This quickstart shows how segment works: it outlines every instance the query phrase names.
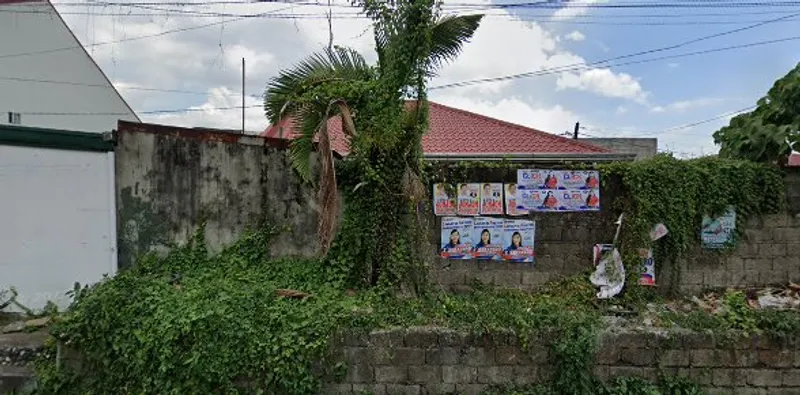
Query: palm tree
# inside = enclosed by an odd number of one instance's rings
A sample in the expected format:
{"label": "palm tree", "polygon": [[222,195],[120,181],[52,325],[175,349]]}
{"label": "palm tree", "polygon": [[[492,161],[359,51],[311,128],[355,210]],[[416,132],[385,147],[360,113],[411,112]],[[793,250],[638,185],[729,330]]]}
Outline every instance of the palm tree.
{"label": "palm tree", "polygon": [[[292,68],[284,70],[268,84],[265,94],[265,112],[271,123],[276,125],[287,118],[294,122],[299,134],[291,143],[291,158],[294,169],[303,180],[312,182],[312,157],[316,140],[320,163],[319,182],[320,218],[318,231],[323,253],[327,253],[333,239],[338,209],[336,175],[330,138],[327,128],[328,120],[337,116],[341,117],[343,128],[351,148],[351,155],[368,155],[369,144],[395,144],[401,141],[407,144],[411,136],[411,155],[420,155],[419,139],[427,124],[425,80],[433,75],[445,63],[454,59],[479,26],[483,15],[453,16],[439,17],[431,0],[408,0],[389,3],[369,1],[364,6],[367,13],[374,21],[375,39],[378,61],[376,65],[369,65],[360,54],[352,49],[337,47],[316,53]],[[414,97],[418,104],[409,108],[403,105],[407,97]],[[402,136],[402,131],[418,134]],[[386,130],[400,130],[392,135]]]}

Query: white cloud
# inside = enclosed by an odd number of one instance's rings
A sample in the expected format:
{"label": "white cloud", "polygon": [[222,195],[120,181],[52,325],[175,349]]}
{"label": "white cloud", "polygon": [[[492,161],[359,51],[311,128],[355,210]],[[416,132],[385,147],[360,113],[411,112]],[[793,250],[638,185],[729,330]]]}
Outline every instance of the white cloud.
{"label": "white cloud", "polygon": [[627,113],[628,111],[627,107],[623,106],[618,106],[615,112],[617,115],[621,115]]}
{"label": "white cloud", "polygon": [[[160,114],[142,114],[143,122],[189,127],[203,126],[208,128],[231,129],[240,130],[242,121],[241,110],[241,94],[223,87],[210,89],[207,101],[199,105],[189,107],[194,111]],[[247,133],[257,134],[263,132],[268,125],[267,120],[264,115],[260,100],[252,97],[245,97],[245,129]]]}
{"label": "white cloud", "polygon": [[698,98],[696,99],[684,100],[671,103],[665,106],[660,106],[658,105],[651,107],[650,112],[654,113],[675,112],[680,113],[705,107],[713,106],[726,101],[722,98]]}
{"label": "white cloud", "polygon": [[497,102],[478,99],[473,97],[457,95],[447,95],[433,98],[436,102],[453,107],[462,109],[495,118],[555,134],[559,134],[568,130],[572,130],[572,126],[578,120],[579,116],[560,105],[551,106],[535,107],[516,97],[502,99]]}
{"label": "white cloud", "polygon": [[585,35],[580,32],[576,30],[575,30],[565,36],[565,38],[574,41],[582,41],[586,39]]}
{"label": "white cloud", "polygon": [[667,64],[667,66],[670,68],[678,68],[680,64],[679,63],[672,62]]}
{"label": "white cloud", "polygon": [[[569,1],[565,1],[566,5],[562,8],[556,11],[553,15],[553,19],[559,19],[563,20],[567,19],[571,19],[577,16],[584,15],[588,13],[590,9],[589,5],[600,3],[604,3],[608,0],[582,0],[578,2]],[[570,5],[570,3],[575,3],[580,5]]]}
{"label": "white cloud", "polygon": [[604,96],[614,98],[622,98],[636,101],[642,103],[646,101],[647,94],[643,89],[639,82],[630,75],[625,73],[615,73],[609,69],[605,68],[596,68],[578,72],[564,73],[560,75],[557,81],[557,89],[561,90],[568,89],[574,89],[591,92]]}

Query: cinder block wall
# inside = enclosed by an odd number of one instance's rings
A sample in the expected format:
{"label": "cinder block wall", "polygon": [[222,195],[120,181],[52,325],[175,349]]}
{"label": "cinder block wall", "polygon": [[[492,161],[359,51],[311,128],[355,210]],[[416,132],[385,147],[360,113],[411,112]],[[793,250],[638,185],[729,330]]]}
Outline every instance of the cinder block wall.
{"label": "cinder block wall", "polygon": [[[445,289],[456,291],[466,289],[473,280],[506,288],[515,288],[529,291],[538,289],[547,282],[567,277],[592,268],[592,245],[599,243],[611,243],[613,239],[618,212],[613,210],[614,202],[622,191],[613,181],[601,185],[601,211],[590,213],[534,213],[527,217],[537,221],[535,240],[536,256],[534,264],[468,260],[451,260],[437,259],[432,268],[432,280]],[[786,177],[788,210],[784,213],[766,216],[736,226],[745,226],[744,236],[739,240],[736,250],[722,253],[697,248],[676,265],[664,264],[655,276],[660,289],[686,293],[696,293],[708,288],[729,287],[754,287],[800,281],[800,170],[789,170]],[[515,179],[515,172],[499,169],[472,171],[469,179],[490,182],[507,182]],[[441,219],[436,217],[429,241],[438,248],[440,240]],[[699,243],[699,228],[697,238]]]}
{"label": "cinder block wall", "polygon": [[[326,383],[324,394],[344,394],[368,392],[376,395],[389,394],[441,394],[454,392],[465,395],[476,394],[493,384],[525,384],[541,382],[553,375],[553,360],[545,339],[536,340],[524,351],[513,334],[479,337],[443,329],[417,328],[409,330],[378,331],[366,336],[345,336],[339,349],[338,357],[349,365],[348,372],[343,381]],[[712,394],[800,394],[800,338],[777,342],[764,337],[744,336],[731,340],[693,332],[676,332],[657,334],[649,332],[608,332],[600,334],[595,370],[597,376],[604,379],[620,376],[635,376],[655,380],[659,373],[686,376],[701,384]]]}

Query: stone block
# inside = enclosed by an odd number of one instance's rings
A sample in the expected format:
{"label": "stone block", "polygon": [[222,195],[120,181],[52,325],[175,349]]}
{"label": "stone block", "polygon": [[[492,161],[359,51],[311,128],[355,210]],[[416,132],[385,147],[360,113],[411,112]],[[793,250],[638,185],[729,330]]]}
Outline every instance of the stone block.
{"label": "stone block", "polygon": [[709,333],[691,332],[687,331],[676,334],[676,341],[678,341],[682,344],[684,348],[689,350],[708,349],[713,348],[714,342],[713,335]]}
{"label": "stone block", "polygon": [[767,349],[767,350],[758,350],[758,359],[765,367],[774,368],[780,368],[791,367],[793,363],[793,355],[791,351],[787,350]]}
{"label": "stone block", "polygon": [[330,383],[326,383],[323,387],[323,393],[333,395],[349,395],[353,392],[353,388],[352,384],[344,384]]}
{"label": "stone block", "polygon": [[704,285],[707,287],[726,287],[730,285],[732,281],[732,277],[730,272],[722,270],[712,270],[704,273]]}
{"label": "stone block", "polygon": [[446,347],[440,348],[426,350],[426,355],[425,360],[427,365],[453,365],[458,364],[461,353],[460,354],[460,349],[452,347]]}
{"label": "stone block", "polygon": [[467,274],[467,284],[473,281],[477,281],[483,284],[488,285],[494,285],[494,277],[495,273],[490,271],[483,271],[479,272],[475,272]]}
{"label": "stone block", "polygon": [[794,228],[788,227],[786,228],[776,228],[772,229],[773,234],[772,235],[774,241],[779,242],[797,242],[800,238],[800,228]]}
{"label": "stone block", "polygon": [[372,347],[380,347],[389,348],[402,347],[404,344],[405,331],[400,329],[392,329],[388,330],[383,330],[375,331],[370,334],[369,342]]}
{"label": "stone block", "polygon": [[772,243],[763,244],[759,246],[759,253],[764,257],[781,257],[786,255],[787,251],[787,243],[780,243],[774,242]]}
{"label": "stone block", "polygon": [[610,368],[607,366],[602,366],[598,365],[593,367],[593,375],[598,379],[604,381],[610,378]]}
{"label": "stone block", "polygon": [[768,285],[772,284],[777,285],[783,285],[787,283],[789,278],[788,272],[785,268],[781,269],[774,268],[773,270],[763,272],[759,272],[759,277],[760,285]]}
{"label": "stone block", "polygon": [[509,270],[507,271],[499,271],[494,274],[494,285],[501,287],[514,287],[518,286],[522,284],[522,273],[518,271],[513,271]]}
{"label": "stone block", "polygon": [[457,285],[466,284],[466,278],[469,271],[463,270],[437,270],[431,272],[434,273],[435,271],[435,277],[434,282],[435,282],[441,285]]}
{"label": "stone block", "polygon": [[468,366],[458,365],[451,366],[442,366],[442,375],[444,383],[462,384],[477,383],[477,368]]}
{"label": "stone block", "polygon": [[653,381],[657,379],[658,374],[658,370],[654,368],[637,367],[625,366],[609,366],[609,378],[620,377],[638,377],[647,380]]}
{"label": "stone block", "polygon": [[725,269],[733,272],[745,270],[744,263],[744,258],[737,256],[731,256],[726,259],[725,264]]}
{"label": "stone block", "polygon": [[442,382],[442,370],[441,366],[421,365],[413,365],[408,368],[409,381],[413,383],[426,384],[433,384]]}
{"label": "stone block", "polygon": [[787,256],[794,257],[796,257],[800,256],[800,240],[796,240],[787,244]]}
{"label": "stone block", "polygon": [[746,372],[746,380],[749,385],[760,387],[764,387],[781,386],[783,378],[780,370],[762,369],[748,369]]}
{"label": "stone block", "polygon": [[375,380],[379,383],[404,383],[408,381],[408,367],[404,366],[376,366],[375,369]]}
{"label": "stone block", "polygon": [[789,370],[784,370],[782,373],[782,384],[787,387],[800,387],[800,369],[791,369]]}
{"label": "stone block", "polygon": [[690,366],[690,352],[686,350],[682,349],[667,349],[669,350],[664,350],[659,353],[659,365],[663,367],[686,367]]}
{"label": "stone block", "polygon": [[525,352],[523,358],[523,363],[545,364],[550,362],[550,350],[548,346],[540,345],[531,345]]}
{"label": "stone block", "polygon": [[466,338],[464,334],[460,332],[452,330],[446,329],[442,329],[438,331],[438,343],[440,346],[444,346],[448,347],[453,346],[459,346],[464,345]]}
{"label": "stone block", "polygon": [[747,270],[741,273],[743,273],[743,278],[744,282],[743,286],[755,286],[759,285],[759,271]]}
{"label": "stone block", "polygon": [[758,258],[748,258],[744,260],[744,270],[749,271],[763,271],[767,269],[771,270],[772,266],[772,259],[765,257],[760,257]]}
{"label": "stone block", "polygon": [[494,365],[494,354],[492,350],[488,350],[485,348],[479,347],[481,348],[470,348],[465,351],[461,356],[461,363],[470,366],[487,366]]}
{"label": "stone block", "polygon": [[353,393],[356,394],[387,395],[386,388],[386,384],[379,384],[373,383],[371,384],[353,384]]}
{"label": "stone block", "polygon": [[522,285],[535,286],[539,286],[543,285],[549,281],[549,273],[540,271],[534,272],[523,272],[522,274],[521,281]]}
{"label": "stone block", "polygon": [[510,365],[523,364],[526,362],[522,359],[526,354],[517,347],[513,346],[502,346],[495,349],[495,360],[497,364],[502,365]]}
{"label": "stone block", "polygon": [[460,395],[481,395],[486,387],[486,385],[478,384],[456,384],[456,392]]}
{"label": "stone block", "polygon": [[373,355],[372,351],[368,348],[364,347],[349,347],[344,350],[344,355],[345,361],[349,364],[369,364],[373,362]]}
{"label": "stone block", "polygon": [[627,365],[638,366],[648,366],[653,364],[656,358],[656,354],[655,350],[642,348],[630,349],[626,348],[620,350],[620,362]]}
{"label": "stone block", "polygon": [[436,347],[438,344],[438,333],[430,328],[410,328],[405,335],[404,340],[405,347],[428,348]]}
{"label": "stone block", "polygon": [[746,349],[744,350],[735,350],[731,351],[732,358],[731,365],[738,367],[752,367],[758,365],[758,356],[755,350]]}
{"label": "stone block", "polygon": [[720,358],[721,353],[716,350],[710,349],[699,349],[691,351],[691,367],[707,367],[716,366],[720,365]]}
{"label": "stone block", "polygon": [[[735,250],[735,254],[744,258],[759,258],[759,244],[755,242],[751,242],[741,242]],[[747,264],[746,260],[744,264]]]}
{"label": "stone block", "polygon": [[509,366],[482,366],[478,368],[478,382],[484,384],[502,384],[511,382],[513,378],[513,367]]}
{"label": "stone block", "polygon": [[744,233],[745,240],[749,243],[759,243],[772,240],[772,235],[770,231],[763,231],[759,229],[746,229]]}
{"label": "stone block", "polygon": [[417,385],[390,384],[386,384],[386,395],[421,395],[422,391],[421,386]]}
{"label": "stone block", "polygon": [[437,384],[426,385],[422,386],[422,393],[426,395],[434,395],[451,394],[455,393],[456,389],[456,385],[454,384],[437,383]]}
{"label": "stone block", "polygon": [[425,350],[418,348],[400,347],[402,348],[386,348],[374,349],[373,357],[376,364],[383,365],[389,365],[389,364],[406,366],[411,365],[424,364],[426,360],[426,354]]}
{"label": "stone block", "polygon": [[538,370],[536,365],[518,365],[513,367],[514,382],[521,385],[531,384],[535,383],[539,381]]}
{"label": "stone block", "polygon": [[693,381],[700,385],[706,386],[711,385],[713,379],[711,370],[707,368],[695,368],[693,367],[688,369],[682,368],[679,369],[678,374],[689,378]]}
{"label": "stone block", "polygon": [[369,341],[370,337],[369,334],[363,333],[348,333],[342,337],[341,342],[344,346],[357,347],[366,347],[369,345]]}
{"label": "stone block", "polygon": [[714,386],[723,387],[739,387],[746,386],[746,375],[741,371],[734,369],[723,369],[714,369],[712,373],[712,381]]}
{"label": "stone block", "polygon": [[347,369],[345,381],[352,383],[367,383],[373,381],[373,369],[371,365],[365,364],[352,364],[347,366]]}

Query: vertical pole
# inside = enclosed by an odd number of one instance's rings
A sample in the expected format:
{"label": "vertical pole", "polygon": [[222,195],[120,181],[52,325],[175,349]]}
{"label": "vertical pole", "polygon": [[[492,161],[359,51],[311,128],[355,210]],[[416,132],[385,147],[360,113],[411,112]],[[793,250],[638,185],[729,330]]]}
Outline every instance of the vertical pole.
{"label": "vertical pole", "polygon": [[573,139],[578,139],[578,135],[580,126],[579,122],[576,122],[574,129]]}
{"label": "vertical pole", "polygon": [[243,56],[242,61],[242,134],[245,134],[245,59]]}

